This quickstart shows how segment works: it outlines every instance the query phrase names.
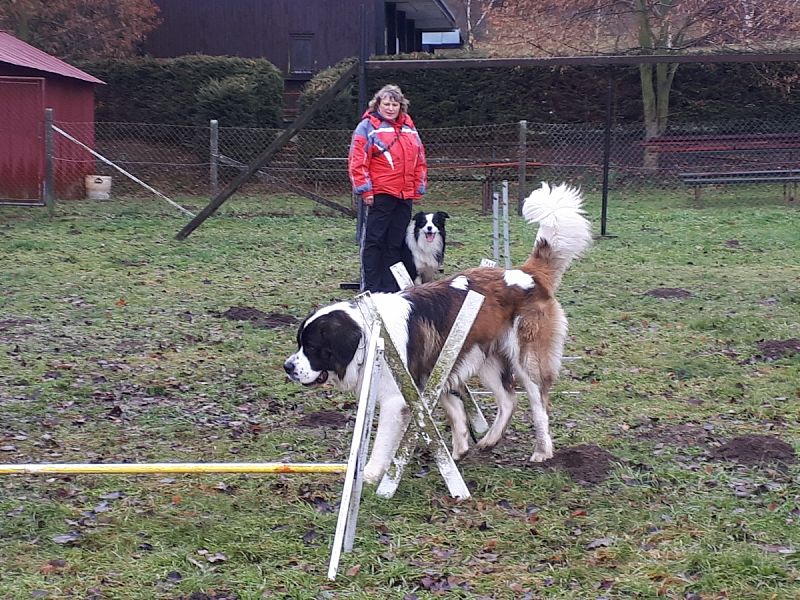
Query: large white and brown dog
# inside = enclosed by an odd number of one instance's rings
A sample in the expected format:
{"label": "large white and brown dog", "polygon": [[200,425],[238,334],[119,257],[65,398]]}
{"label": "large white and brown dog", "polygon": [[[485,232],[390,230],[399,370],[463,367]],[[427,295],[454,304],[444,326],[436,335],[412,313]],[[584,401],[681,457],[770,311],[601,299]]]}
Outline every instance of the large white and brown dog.
{"label": "large white and brown dog", "polygon": [[[471,376],[477,376],[496,399],[497,409],[493,424],[476,446],[480,449],[491,449],[501,440],[516,406],[515,385],[523,386],[530,401],[535,434],[535,446],[530,461],[542,461],[553,456],[553,446],[549,430],[549,392],[558,375],[567,328],[567,318],[554,295],[569,264],[587,249],[591,241],[591,228],[582,209],[582,198],[578,190],[565,184],[553,187],[543,182],[524,202],[523,215],[529,224],[540,224],[532,252],[522,266],[509,270],[493,267],[473,268],[451,277],[412,287],[396,294],[372,294],[372,299],[387,319],[385,325],[401,343],[398,349],[418,387],[423,388],[469,289],[486,296],[453,368],[446,389],[456,390]],[[344,301],[316,310],[303,321],[297,333],[298,350],[285,361],[284,368],[290,379],[305,385],[317,385],[330,381],[345,391],[358,388],[369,330],[363,308],[355,301]],[[372,452],[363,474],[366,482],[377,483],[389,466],[411,415],[388,368],[383,368],[379,384],[379,420]],[[468,424],[463,402],[449,391],[440,398],[452,430],[452,453],[456,460],[468,452]]]}

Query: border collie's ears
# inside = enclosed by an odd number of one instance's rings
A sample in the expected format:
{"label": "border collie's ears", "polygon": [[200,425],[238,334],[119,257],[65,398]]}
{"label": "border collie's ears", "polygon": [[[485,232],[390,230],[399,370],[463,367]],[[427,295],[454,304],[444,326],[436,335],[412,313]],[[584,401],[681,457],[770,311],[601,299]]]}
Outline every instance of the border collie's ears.
{"label": "border collie's ears", "polygon": [[449,218],[449,214],[446,212],[442,211],[438,211],[437,210],[436,215],[443,219],[445,219]]}

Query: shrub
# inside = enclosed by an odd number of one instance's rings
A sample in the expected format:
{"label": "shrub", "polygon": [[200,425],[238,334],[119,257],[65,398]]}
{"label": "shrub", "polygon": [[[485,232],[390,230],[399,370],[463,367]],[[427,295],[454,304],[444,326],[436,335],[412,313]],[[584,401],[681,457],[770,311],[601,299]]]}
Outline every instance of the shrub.
{"label": "shrub", "polygon": [[[106,82],[107,86],[98,86],[96,93],[96,117],[98,121],[157,123],[180,125],[207,124],[210,118],[217,118],[222,126],[255,126],[267,128],[279,126],[282,112],[283,79],[279,70],[266,60],[192,55],[168,59],[145,58],[84,63],[82,67]],[[242,104],[236,107],[225,105],[229,100]],[[216,110],[221,111],[216,115],[211,114]]]}

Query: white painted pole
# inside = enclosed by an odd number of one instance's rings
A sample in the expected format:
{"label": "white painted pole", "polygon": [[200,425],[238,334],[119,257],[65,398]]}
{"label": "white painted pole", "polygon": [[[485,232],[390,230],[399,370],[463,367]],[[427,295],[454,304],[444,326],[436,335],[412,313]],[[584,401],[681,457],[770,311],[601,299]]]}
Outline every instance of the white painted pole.
{"label": "white painted pole", "polygon": [[505,268],[510,270],[511,266],[510,250],[509,237],[509,184],[508,180],[504,180],[502,183],[502,233],[504,241],[504,251]]}
{"label": "white painted pole", "polygon": [[495,264],[499,264],[499,196],[497,191],[493,189],[492,196],[493,231],[492,239],[493,257]]}
{"label": "white painted pole", "polygon": [[355,486],[357,476],[361,477],[361,470],[358,461],[369,401],[370,390],[373,385],[373,366],[375,365],[378,340],[380,336],[380,323],[376,320],[372,325],[363,372],[363,377],[359,396],[359,400],[352,438],[345,479],[329,565],[328,576],[329,580],[335,580],[343,547],[348,518],[351,513],[351,502],[359,503],[360,499],[353,494],[354,489],[361,486]]}

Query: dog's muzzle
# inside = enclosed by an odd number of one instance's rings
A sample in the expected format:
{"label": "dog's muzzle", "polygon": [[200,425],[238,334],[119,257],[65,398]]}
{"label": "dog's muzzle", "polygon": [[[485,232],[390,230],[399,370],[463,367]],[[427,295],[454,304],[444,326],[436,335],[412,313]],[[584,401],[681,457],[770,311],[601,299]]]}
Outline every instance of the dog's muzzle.
{"label": "dog's muzzle", "polygon": [[308,382],[303,382],[299,373],[298,373],[296,365],[293,359],[295,357],[291,357],[285,361],[283,367],[288,376],[291,380],[306,386],[320,385],[326,382],[328,378],[328,371],[321,371],[315,380]]}

